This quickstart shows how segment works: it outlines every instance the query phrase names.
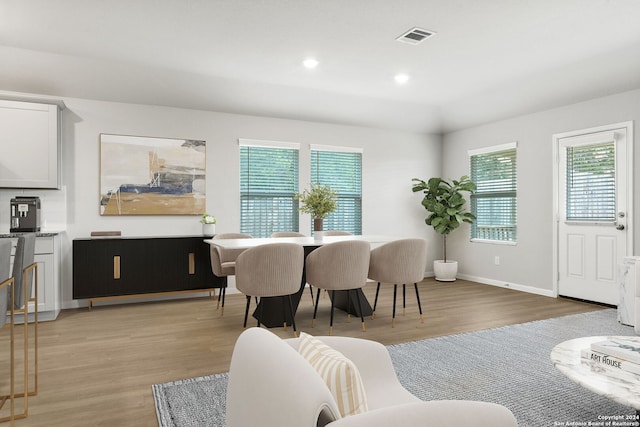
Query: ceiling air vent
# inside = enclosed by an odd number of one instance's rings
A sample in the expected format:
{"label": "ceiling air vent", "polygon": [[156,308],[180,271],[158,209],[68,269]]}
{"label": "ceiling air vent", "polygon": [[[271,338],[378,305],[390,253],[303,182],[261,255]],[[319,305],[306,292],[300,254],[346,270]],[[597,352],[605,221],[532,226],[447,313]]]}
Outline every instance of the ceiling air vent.
{"label": "ceiling air vent", "polygon": [[395,40],[402,42],[410,44],[415,45],[436,34],[436,32],[415,27],[402,35]]}

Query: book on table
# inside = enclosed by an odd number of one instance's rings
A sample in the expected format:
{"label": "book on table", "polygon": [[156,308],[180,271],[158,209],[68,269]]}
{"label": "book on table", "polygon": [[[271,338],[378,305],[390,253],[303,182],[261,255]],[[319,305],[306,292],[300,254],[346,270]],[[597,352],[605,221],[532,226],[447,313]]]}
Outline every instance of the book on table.
{"label": "book on table", "polygon": [[636,375],[640,375],[640,364],[639,364],[613,356],[587,349],[583,349],[581,352],[582,359],[590,366],[593,371],[605,372],[614,374],[621,371],[625,371]]}
{"label": "book on table", "polygon": [[610,338],[603,341],[592,343],[590,349],[591,351],[621,359],[625,361],[640,364],[640,337],[629,337],[619,338]]}

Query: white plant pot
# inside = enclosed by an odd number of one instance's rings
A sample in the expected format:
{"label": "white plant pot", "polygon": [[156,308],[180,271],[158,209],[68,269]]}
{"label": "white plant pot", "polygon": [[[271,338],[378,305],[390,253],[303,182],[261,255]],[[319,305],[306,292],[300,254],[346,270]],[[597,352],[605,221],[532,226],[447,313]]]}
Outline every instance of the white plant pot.
{"label": "white plant pot", "polygon": [[434,271],[436,280],[441,281],[455,281],[456,279],[458,267],[458,262],[449,260],[445,263],[443,260],[434,260]]}
{"label": "white plant pot", "polygon": [[215,228],[216,224],[202,224],[202,232],[204,236],[211,236],[215,235]]}

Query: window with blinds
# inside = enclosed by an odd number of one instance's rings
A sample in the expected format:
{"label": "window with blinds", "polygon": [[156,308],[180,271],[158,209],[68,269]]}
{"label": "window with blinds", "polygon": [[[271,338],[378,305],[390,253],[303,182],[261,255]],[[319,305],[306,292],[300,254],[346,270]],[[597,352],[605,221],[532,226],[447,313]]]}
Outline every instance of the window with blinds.
{"label": "window with blinds", "polygon": [[319,184],[328,185],[338,193],[338,205],[337,210],[324,219],[324,230],[344,230],[358,235],[362,233],[362,151],[346,149],[338,150],[311,146],[311,181]]}
{"label": "window with blinds", "polygon": [[517,233],[516,153],[517,143],[511,143],[479,150],[473,150],[469,152],[470,160],[471,180],[476,184],[477,189],[470,197],[471,212],[476,216],[476,220],[471,227],[471,239],[516,242]]}
{"label": "window with blinds", "polygon": [[298,203],[295,199],[295,195],[298,190],[299,151],[296,144],[283,144],[283,146],[268,146],[252,145],[241,141],[240,150],[240,232],[250,234],[254,237],[269,237],[274,231],[298,231],[299,225]]}
{"label": "window with blinds", "polygon": [[615,141],[589,145],[567,147],[566,200],[566,219],[578,221],[616,221],[615,176]]}

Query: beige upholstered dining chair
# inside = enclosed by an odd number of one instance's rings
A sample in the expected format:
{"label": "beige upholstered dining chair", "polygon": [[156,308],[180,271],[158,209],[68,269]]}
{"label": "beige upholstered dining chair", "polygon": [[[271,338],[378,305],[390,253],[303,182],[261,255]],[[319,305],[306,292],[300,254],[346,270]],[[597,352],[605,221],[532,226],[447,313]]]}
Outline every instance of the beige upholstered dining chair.
{"label": "beige upholstered dining chair", "polygon": [[[321,288],[330,292],[331,301],[330,335],[332,335],[335,299],[335,291],[347,291],[349,296],[352,290],[359,290],[366,284],[369,265],[370,251],[370,243],[363,241],[352,240],[327,244],[316,249],[307,256],[306,263],[306,278],[307,282],[318,289],[316,297],[312,324],[315,324],[320,293]],[[366,331],[359,292],[355,292],[362,323],[362,330]]]}
{"label": "beige upholstered dining chair", "polygon": [[427,241],[423,239],[402,239],[387,243],[372,250],[370,260],[368,278],[378,282],[377,286],[372,316],[375,316],[375,312],[381,283],[394,283],[392,326],[395,326],[397,284],[403,284],[403,315],[406,308],[406,283],[414,283],[421,322],[424,322],[417,282],[423,281],[427,260]]}
{"label": "beige upholstered dining chair", "polygon": [[274,238],[285,237],[306,237],[305,234],[297,232],[282,231],[280,232],[275,232],[270,235],[270,237]]}
{"label": "beige upholstered dining chair", "polygon": [[[236,288],[246,295],[246,304],[244,320],[244,325],[246,329],[247,320],[251,297],[287,297],[288,304],[283,304],[283,309],[288,305],[290,311],[294,333],[296,332],[295,317],[291,296],[300,290],[304,263],[304,250],[302,245],[291,243],[275,243],[257,246],[246,250],[238,256],[235,267],[236,275]],[[286,319],[283,325],[286,329]],[[283,312],[283,319],[287,314]],[[260,326],[260,319],[257,324]]]}
{"label": "beige upholstered dining chair", "polygon": [[323,232],[323,236],[344,236],[353,235],[353,234],[347,231],[339,230],[329,230]]}
{"label": "beige upholstered dining chair", "polygon": [[[306,235],[302,233],[298,232],[283,231],[279,232],[275,232],[270,235],[270,237],[274,238],[291,237],[306,237]],[[312,287],[309,284],[309,291],[311,298],[312,306],[314,301],[314,300]]]}
{"label": "beige upholstered dining chair", "polygon": [[[210,245],[210,249],[211,267],[214,275],[221,277],[226,277],[235,275],[235,263],[237,256],[246,249],[224,249],[214,245]],[[243,233],[222,233],[214,236],[212,240],[221,239],[237,239],[252,238],[251,235]],[[221,315],[224,315],[224,305],[227,285],[225,280],[225,285],[220,290],[220,294],[218,298],[218,309],[220,306],[220,301],[222,304]]]}

